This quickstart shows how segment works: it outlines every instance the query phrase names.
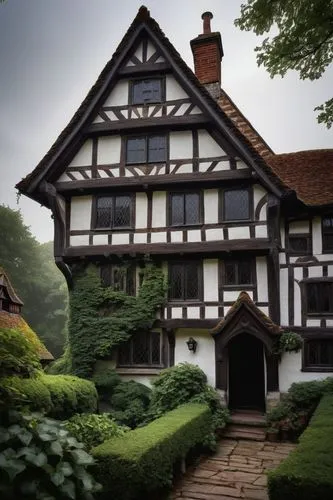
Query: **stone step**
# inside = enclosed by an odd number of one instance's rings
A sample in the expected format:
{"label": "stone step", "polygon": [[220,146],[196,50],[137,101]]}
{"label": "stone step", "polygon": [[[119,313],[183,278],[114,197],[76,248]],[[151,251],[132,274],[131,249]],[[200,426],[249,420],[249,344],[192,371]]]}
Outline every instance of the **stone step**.
{"label": "stone step", "polygon": [[252,425],[239,425],[229,424],[226,428],[223,434],[223,438],[236,439],[241,439],[257,441],[264,441],[266,437],[266,432],[265,428],[261,427],[256,427]]}
{"label": "stone step", "polygon": [[266,427],[266,419],[265,415],[261,414],[258,412],[242,412],[238,411],[240,412],[233,412],[231,415],[230,420],[233,425],[241,425],[259,427]]}

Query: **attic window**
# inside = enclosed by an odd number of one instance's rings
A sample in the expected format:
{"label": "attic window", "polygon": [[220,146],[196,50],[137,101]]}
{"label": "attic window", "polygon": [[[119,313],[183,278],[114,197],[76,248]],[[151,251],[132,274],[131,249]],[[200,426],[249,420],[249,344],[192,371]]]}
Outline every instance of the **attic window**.
{"label": "attic window", "polygon": [[132,82],[131,87],[130,104],[136,104],[157,103],[162,101],[162,79],[158,79],[145,79],[137,80]]}
{"label": "attic window", "polygon": [[155,163],[166,161],[167,153],[167,141],[165,135],[154,135],[148,136],[132,137],[127,139],[126,154],[126,164]]}
{"label": "attic window", "polygon": [[249,189],[231,189],[229,190],[224,190],[223,195],[223,220],[225,221],[248,220],[250,217],[250,194]]}

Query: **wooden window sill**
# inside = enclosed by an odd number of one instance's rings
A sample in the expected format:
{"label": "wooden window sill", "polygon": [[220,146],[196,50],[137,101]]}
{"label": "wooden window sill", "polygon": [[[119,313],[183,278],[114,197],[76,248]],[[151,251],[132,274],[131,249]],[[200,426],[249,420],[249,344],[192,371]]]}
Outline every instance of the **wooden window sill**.
{"label": "wooden window sill", "polygon": [[121,375],[158,375],[163,368],[162,366],[159,368],[154,367],[140,368],[133,367],[123,368],[125,367],[120,368],[116,368],[116,372]]}

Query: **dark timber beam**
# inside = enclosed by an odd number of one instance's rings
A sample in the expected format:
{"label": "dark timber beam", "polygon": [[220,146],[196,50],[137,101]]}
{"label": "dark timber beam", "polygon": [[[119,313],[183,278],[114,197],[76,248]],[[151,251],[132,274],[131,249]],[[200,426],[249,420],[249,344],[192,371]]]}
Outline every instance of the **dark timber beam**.
{"label": "dark timber beam", "polygon": [[146,190],[150,186],[165,186],[191,182],[192,183],[208,184],[214,181],[226,181],[251,180],[251,173],[249,169],[242,169],[240,170],[233,170],[204,173],[197,172],[184,174],[167,174],[156,176],[120,177],[101,178],[76,181],[58,182],[55,185],[58,192],[70,192],[80,195],[83,190],[87,192],[102,188],[117,188],[122,187],[127,188],[131,186],[137,187],[142,185]]}
{"label": "dark timber beam", "polygon": [[138,76],[142,74],[146,75],[149,74],[157,74],[162,73],[171,72],[171,68],[169,64],[164,62],[158,63],[152,63],[146,62],[148,63],[143,63],[131,66],[124,67],[119,70],[118,73],[121,77],[125,77]]}
{"label": "dark timber beam", "polygon": [[132,131],[160,127],[176,128],[179,127],[188,127],[192,125],[203,126],[207,125],[209,123],[209,119],[205,116],[201,114],[196,115],[173,116],[167,116],[147,118],[143,118],[131,120],[128,119],[92,124],[83,130],[88,135],[100,134],[108,134],[111,132]]}

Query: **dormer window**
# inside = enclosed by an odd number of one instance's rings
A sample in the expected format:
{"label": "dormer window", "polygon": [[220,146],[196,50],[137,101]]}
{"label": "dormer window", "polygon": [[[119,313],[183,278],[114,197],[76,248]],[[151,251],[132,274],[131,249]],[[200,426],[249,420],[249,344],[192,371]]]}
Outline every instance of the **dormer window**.
{"label": "dormer window", "polygon": [[167,157],[167,140],[166,135],[153,135],[147,136],[131,137],[127,139],[126,152],[126,164],[158,163],[166,161]]}
{"label": "dormer window", "polygon": [[162,79],[154,78],[152,79],[145,79],[137,80],[132,82],[131,87],[130,104],[134,104],[136,105],[140,104],[153,103],[157,103],[162,101],[163,87],[162,83]]}

